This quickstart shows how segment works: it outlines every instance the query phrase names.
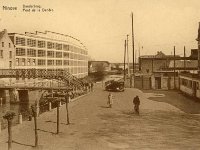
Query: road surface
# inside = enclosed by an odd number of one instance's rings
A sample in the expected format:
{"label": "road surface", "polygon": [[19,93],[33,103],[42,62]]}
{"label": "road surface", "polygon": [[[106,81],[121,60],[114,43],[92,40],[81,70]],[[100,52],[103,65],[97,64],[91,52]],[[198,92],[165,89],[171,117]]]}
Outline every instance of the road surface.
{"label": "road surface", "polygon": [[[39,136],[39,149],[44,150],[122,150],[134,150],[140,149],[149,150],[177,149],[186,150],[190,149],[195,150],[200,148],[200,115],[186,113],[171,105],[163,102],[149,100],[148,97],[162,97],[165,95],[159,94],[144,93],[137,89],[126,89],[125,92],[117,92],[113,93],[115,97],[113,108],[107,108],[107,100],[108,92],[102,90],[101,84],[95,87],[95,91],[69,104],[70,118],[71,125],[66,125],[66,117],[65,104],[61,108],[61,120],[60,129],[61,133],[57,135],[56,132],[56,110],[43,114],[38,118]],[[13,127],[13,150],[33,149],[34,143],[34,133],[33,122],[26,122],[21,125]],[[133,109],[132,100],[135,95],[139,96],[141,101],[140,114],[139,116],[133,113]],[[7,149],[7,131],[4,130],[0,135],[0,149]]]}

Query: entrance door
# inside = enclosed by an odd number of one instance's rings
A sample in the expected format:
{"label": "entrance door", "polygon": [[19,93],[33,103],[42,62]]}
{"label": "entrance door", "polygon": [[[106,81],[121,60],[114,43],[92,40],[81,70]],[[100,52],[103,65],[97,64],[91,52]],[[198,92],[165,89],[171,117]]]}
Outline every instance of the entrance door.
{"label": "entrance door", "polygon": [[155,88],[157,89],[161,89],[161,77],[155,77]]}

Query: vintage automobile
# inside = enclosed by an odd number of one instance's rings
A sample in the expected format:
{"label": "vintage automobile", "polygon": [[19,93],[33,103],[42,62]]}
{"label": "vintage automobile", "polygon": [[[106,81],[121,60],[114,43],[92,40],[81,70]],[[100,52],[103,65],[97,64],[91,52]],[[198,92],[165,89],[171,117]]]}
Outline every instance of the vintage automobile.
{"label": "vintage automobile", "polygon": [[121,92],[124,91],[124,81],[120,80],[116,81],[114,80],[110,80],[106,82],[105,83],[105,90],[110,91],[117,91]]}

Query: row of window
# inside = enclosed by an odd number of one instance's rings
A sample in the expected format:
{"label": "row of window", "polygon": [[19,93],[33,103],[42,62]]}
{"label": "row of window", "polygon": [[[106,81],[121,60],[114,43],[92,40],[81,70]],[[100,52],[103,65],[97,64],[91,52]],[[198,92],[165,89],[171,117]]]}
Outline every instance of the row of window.
{"label": "row of window", "polygon": [[[193,82],[191,81],[193,80],[181,79],[181,85],[183,85],[189,88],[195,88],[192,86],[194,86]],[[198,82],[194,83],[196,84],[196,89],[199,89],[199,83]]]}
{"label": "row of window", "polygon": [[86,67],[75,67],[71,68],[68,68],[68,72],[72,74],[84,73],[88,71],[88,68]]}
{"label": "row of window", "polygon": [[47,62],[46,61],[45,59],[38,59],[36,64],[36,60],[37,59],[32,59],[28,58],[30,59],[20,58],[16,58],[16,66],[35,66],[37,63],[37,65],[41,66],[45,66],[46,64],[46,62],[48,66],[54,66],[52,65],[60,66],[64,65],[65,67],[66,65],[69,66],[67,65],[74,66],[87,66],[87,62],[76,61],[70,60],[47,60]]}
{"label": "row of window", "polygon": [[[76,53],[87,55],[88,54],[86,50],[81,49],[74,46],[63,44],[51,42],[49,42],[33,39],[29,39],[31,38],[26,39],[21,37],[16,37],[16,45],[27,46],[32,47],[45,48],[52,49],[61,50],[70,51]],[[26,41],[27,39],[27,43],[26,45]]]}
{"label": "row of window", "polygon": [[[34,59],[27,59],[27,63],[25,59],[26,58],[18,59],[17,57],[16,61],[16,65],[21,66],[25,66],[26,62],[28,66],[33,65],[37,64],[36,63],[36,60]],[[87,70],[89,69],[85,66],[86,67],[77,67],[67,68],[68,71],[73,74],[82,73],[89,71]],[[39,59],[38,60],[38,66],[44,66],[45,64],[45,60]],[[62,61],[60,60],[56,60],[56,65],[58,65],[58,66],[62,64]],[[49,64],[53,63],[52,64],[54,63],[53,60],[48,60],[47,64],[48,62]]]}
{"label": "row of window", "polygon": [[[5,47],[5,43],[3,42],[1,43],[2,47]],[[8,47],[11,48],[11,43],[8,43]]]}
{"label": "row of window", "polygon": [[[62,57],[66,58],[75,59],[82,60],[86,60],[87,58],[87,56],[80,55],[66,52],[61,53],[63,52],[61,52],[47,51],[47,54],[45,50],[37,50],[29,48],[27,50],[27,56],[30,57],[46,57],[46,56],[50,58],[62,58]],[[26,56],[26,49],[24,48],[16,48],[16,56]]]}
{"label": "row of window", "polygon": [[[0,58],[3,58],[4,57],[4,53],[3,52],[5,51],[1,50],[0,51]],[[9,51],[9,59],[13,58],[12,57],[12,51]]]}

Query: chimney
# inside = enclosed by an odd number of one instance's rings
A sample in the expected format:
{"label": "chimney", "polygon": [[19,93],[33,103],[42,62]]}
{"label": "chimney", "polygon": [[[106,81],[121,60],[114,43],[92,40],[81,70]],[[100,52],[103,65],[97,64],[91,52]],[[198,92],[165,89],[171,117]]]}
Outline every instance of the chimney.
{"label": "chimney", "polygon": [[4,34],[7,34],[7,29],[5,29],[3,30]]}

